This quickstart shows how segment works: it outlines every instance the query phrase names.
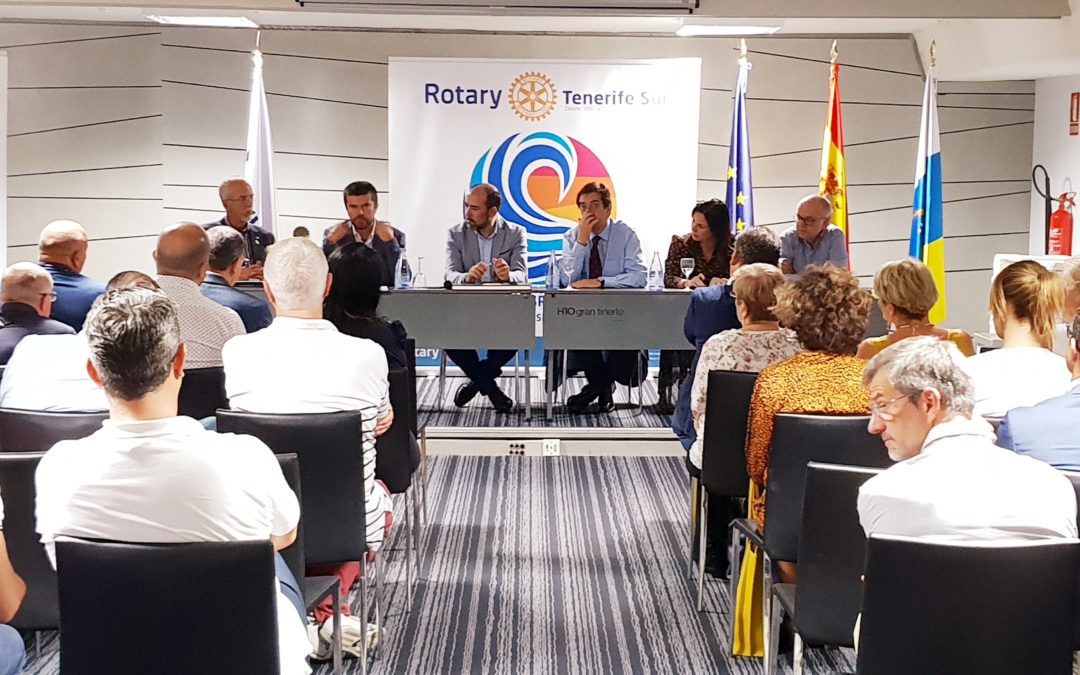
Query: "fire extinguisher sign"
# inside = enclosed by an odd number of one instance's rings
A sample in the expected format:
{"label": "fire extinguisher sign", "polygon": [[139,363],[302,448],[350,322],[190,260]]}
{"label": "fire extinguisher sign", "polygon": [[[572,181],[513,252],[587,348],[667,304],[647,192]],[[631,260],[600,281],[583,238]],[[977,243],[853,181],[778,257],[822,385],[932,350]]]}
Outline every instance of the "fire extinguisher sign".
{"label": "fire extinguisher sign", "polygon": [[1071,94],[1070,115],[1070,136],[1076,136],[1080,135],[1080,92],[1075,92]]}

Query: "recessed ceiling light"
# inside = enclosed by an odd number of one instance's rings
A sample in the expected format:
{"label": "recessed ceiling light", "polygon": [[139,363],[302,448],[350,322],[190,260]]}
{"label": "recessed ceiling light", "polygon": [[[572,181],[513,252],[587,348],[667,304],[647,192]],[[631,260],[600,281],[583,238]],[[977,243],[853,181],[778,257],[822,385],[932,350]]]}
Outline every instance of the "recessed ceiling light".
{"label": "recessed ceiling light", "polygon": [[239,16],[220,16],[210,17],[146,15],[148,19],[167,25],[236,28],[259,28],[258,24],[245,17]]}
{"label": "recessed ceiling light", "polygon": [[780,30],[781,26],[747,25],[727,25],[685,24],[676,30],[676,35],[684,37],[703,36],[726,36],[731,37],[763,35],[772,34]]}

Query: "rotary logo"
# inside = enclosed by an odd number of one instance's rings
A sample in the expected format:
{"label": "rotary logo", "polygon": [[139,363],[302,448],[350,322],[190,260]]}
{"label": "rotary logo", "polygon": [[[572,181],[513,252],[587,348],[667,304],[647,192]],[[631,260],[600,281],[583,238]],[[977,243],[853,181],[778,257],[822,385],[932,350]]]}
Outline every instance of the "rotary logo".
{"label": "rotary logo", "polygon": [[537,72],[526,72],[514,80],[508,91],[510,104],[514,112],[522,119],[528,121],[536,121],[543,120],[554,110],[557,98],[557,93],[554,83],[546,76]]}

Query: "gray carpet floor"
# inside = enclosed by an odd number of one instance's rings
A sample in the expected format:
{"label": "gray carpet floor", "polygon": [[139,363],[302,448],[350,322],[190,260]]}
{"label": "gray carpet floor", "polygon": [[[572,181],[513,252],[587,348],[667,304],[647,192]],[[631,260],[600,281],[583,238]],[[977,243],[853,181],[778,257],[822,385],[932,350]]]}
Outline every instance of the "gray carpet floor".
{"label": "gray carpet floor", "polygon": [[[402,527],[396,527],[383,561],[387,572],[381,655],[371,663],[371,674],[408,673],[606,674],[625,673],[762,673],[761,660],[730,657],[725,650],[730,620],[725,582],[706,581],[705,612],[694,610],[694,582],[688,573],[688,480],[680,457],[474,457],[442,456],[431,458],[419,580],[411,605],[407,602]],[[825,673],[855,670],[851,650],[808,650],[807,673]],[[43,659],[32,659],[28,673],[58,673],[56,634],[45,634]],[[347,673],[359,673],[359,661],[345,660]],[[328,664],[315,670],[320,675],[332,672]],[[783,662],[781,672],[790,672],[789,662]]]}

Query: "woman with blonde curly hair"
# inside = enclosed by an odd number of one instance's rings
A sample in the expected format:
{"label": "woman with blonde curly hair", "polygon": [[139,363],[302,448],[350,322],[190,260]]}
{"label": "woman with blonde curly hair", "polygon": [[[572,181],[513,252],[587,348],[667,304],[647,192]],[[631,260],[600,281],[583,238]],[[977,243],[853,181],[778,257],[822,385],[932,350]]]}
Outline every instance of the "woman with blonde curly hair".
{"label": "woman with blonde curly hair", "polygon": [[953,342],[966,357],[975,353],[971,336],[963,330],[946,329],[937,327],[929,321],[929,314],[939,297],[937,288],[931,272],[925,264],[911,257],[885,263],[874,276],[874,292],[886,323],[893,327],[889,335],[864,340],[857,351],[860,358],[869,359],[887,347],[909,337],[918,336],[930,336]]}
{"label": "woman with blonde curly hair", "polygon": [[1065,303],[1065,284],[1061,276],[1055,274],[1036,261],[1023,259],[1006,267],[993,279],[990,296],[990,310],[996,334],[1003,340],[1003,348],[981,353],[965,360],[964,368],[974,381],[976,398],[975,413],[987,417],[1000,417],[1013,408],[1035,405],[1047,399],[1061,395],[1069,388],[1071,375],[1064,358],[1051,352],[1054,328]]}

